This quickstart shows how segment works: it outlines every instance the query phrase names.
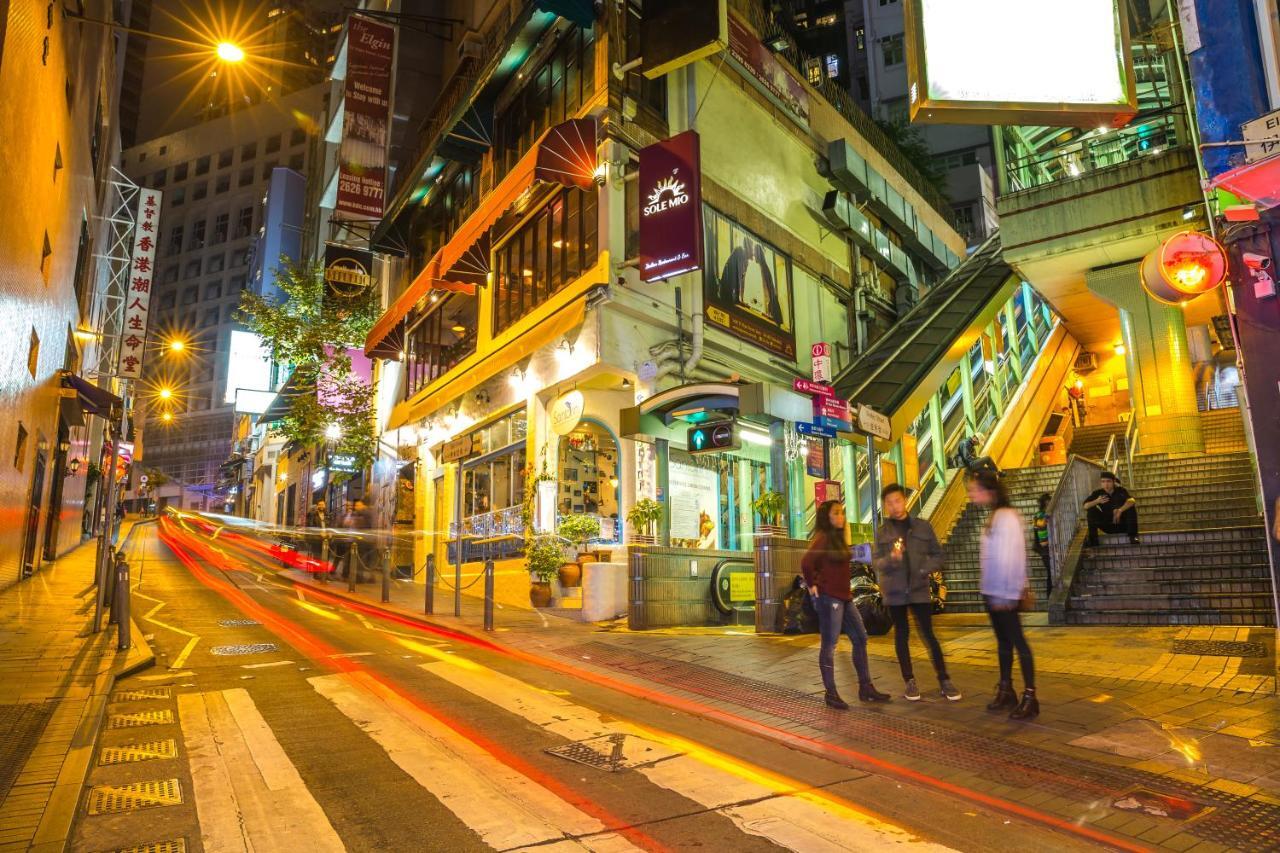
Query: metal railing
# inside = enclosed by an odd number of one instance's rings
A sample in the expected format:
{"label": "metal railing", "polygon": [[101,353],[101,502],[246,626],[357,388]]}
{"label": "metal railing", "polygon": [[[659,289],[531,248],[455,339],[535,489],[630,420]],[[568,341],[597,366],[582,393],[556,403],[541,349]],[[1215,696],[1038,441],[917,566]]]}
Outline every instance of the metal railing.
{"label": "metal railing", "polygon": [[1100,463],[1073,454],[1069,459],[1047,508],[1051,581],[1055,590],[1062,583],[1069,550],[1078,529],[1087,512],[1082,506],[1086,496],[1092,492],[1103,469]]}
{"label": "metal railing", "polygon": [[1124,434],[1113,433],[1110,437],[1102,461],[1105,469],[1114,472],[1120,470],[1120,463],[1124,461],[1123,473],[1128,483],[1133,484],[1133,458],[1139,438],[1138,419],[1131,416]]}

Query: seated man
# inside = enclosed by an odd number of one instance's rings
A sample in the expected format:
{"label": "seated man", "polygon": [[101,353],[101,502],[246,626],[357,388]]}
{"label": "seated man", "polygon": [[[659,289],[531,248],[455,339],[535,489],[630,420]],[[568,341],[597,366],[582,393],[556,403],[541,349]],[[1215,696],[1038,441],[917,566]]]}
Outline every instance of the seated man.
{"label": "seated man", "polygon": [[985,439],[982,433],[975,433],[968,438],[961,441],[957,448],[958,459],[963,467],[971,474],[983,469],[991,470],[999,476],[1004,474],[989,455],[977,455]]}
{"label": "seated man", "polygon": [[1138,520],[1135,500],[1119,482],[1115,474],[1105,470],[1100,477],[1101,488],[1090,494],[1082,505],[1087,509],[1088,529],[1087,546],[1092,547],[1098,546],[1098,531],[1127,534],[1131,543],[1138,543]]}

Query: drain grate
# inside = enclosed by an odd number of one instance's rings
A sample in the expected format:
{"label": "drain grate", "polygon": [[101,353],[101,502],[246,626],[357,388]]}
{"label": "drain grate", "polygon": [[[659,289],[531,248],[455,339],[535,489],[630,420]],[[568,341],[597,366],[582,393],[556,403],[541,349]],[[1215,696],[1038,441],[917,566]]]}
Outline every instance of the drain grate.
{"label": "drain grate", "polygon": [[92,816],[132,811],[145,808],[181,804],[183,800],[179,779],[156,780],[120,785],[104,785],[94,786],[89,793],[87,813]]}
{"label": "drain grate", "polygon": [[218,624],[222,627],[240,627],[255,626],[261,624],[258,621],[249,619],[223,619],[225,620],[220,620]]}
{"label": "drain grate", "polygon": [[175,739],[166,739],[109,747],[103,747],[100,753],[99,766],[107,766],[156,759],[174,758],[177,754]]}
{"label": "drain grate", "polygon": [[213,655],[224,656],[232,656],[258,654],[273,652],[278,650],[278,645],[273,643],[256,643],[250,644],[215,646],[209,650]]}
{"label": "drain grate", "polygon": [[1187,640],[1174,640],[1172,650],[1173,654],[1182,654],[1208,656],[1227,656],[1249,658],[1262,658],[1268,655],[1265,647],[1262,643],[1234,641]]}
{"label": "drain grate", "polygon": [[165,686],[157,687],[132,689],[119,692],[112,698],[116,701],[137,701],[155,699],[166,699],[171,698],[171,692],[169,687]]}
{"label": "drain grate", "polygon": [[4,801],[44,730],[56,703],[30,703],[26,704],[0,704],[0,804]]}
{"label": "drain grate", "polygon": [[186,853],[187,848],[185,838],[178,838],[169,840],[152,842],[114,850],[108,853]]}
{"label": "drain grate", "polygon": [[110,715],[108,729],[118,729],[169,724],[173,723],[174,719],[172,711],[168,709],[145,711]]}
{"label": "drain grate", "polygon": [[679,754],[648,741],[621,733],[613,733],[544,750],[547,754],[563,758],[609,772],[614,772],[650,763]]}

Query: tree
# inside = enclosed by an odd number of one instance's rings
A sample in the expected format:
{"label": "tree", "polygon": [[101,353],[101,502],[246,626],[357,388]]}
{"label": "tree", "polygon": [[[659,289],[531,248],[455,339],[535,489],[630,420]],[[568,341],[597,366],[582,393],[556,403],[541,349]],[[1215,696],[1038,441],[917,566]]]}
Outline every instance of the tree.
{"label": "tree", "polygon": [[[353,371],[349,350],[361,348],[381,309],[377,291],[371,287],[349,296],[336,293],[325,284],[322,265],[314,262],[298,263],[282,257],[283,265],[277,270],[275,282],[281,293],[280,299],[244,291],[236,318],[260,337],[278,362],[292,364],[298,393],[292,399],[280,427],[286,439],[307,447],[330,439],[335,453],[354,457],[356,469],[369,466],[376,457],[375,396],[371,384]],[[326,434],[331,425],[338,426],[339,438],[331,440]]]}
{"label": "tree", "polygon": [[937,163],[920,133],[919,129],[905,122],[896,122],[876,119],[876,123],[880,128],[898,148],[906,158],[943,197],[947,198],[947,173]]}

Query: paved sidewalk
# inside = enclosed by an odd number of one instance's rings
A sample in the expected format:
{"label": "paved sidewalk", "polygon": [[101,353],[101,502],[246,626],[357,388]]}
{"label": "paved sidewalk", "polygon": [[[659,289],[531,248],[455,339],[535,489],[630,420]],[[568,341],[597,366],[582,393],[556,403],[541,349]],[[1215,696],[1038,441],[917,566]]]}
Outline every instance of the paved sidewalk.
{"label": "paved sidewalk", "polygon": [[[132,631],[133,649],[119,653],[115,625],[96,634],[88,633],[94,610],[94,565],[96,541],[91,540],[0,594],[0,850],[62,851],[68,838],[109,693],[116,679],[150,665],[155,658],[135,624]],[[130,529],[122,528],[122,542]]]}

